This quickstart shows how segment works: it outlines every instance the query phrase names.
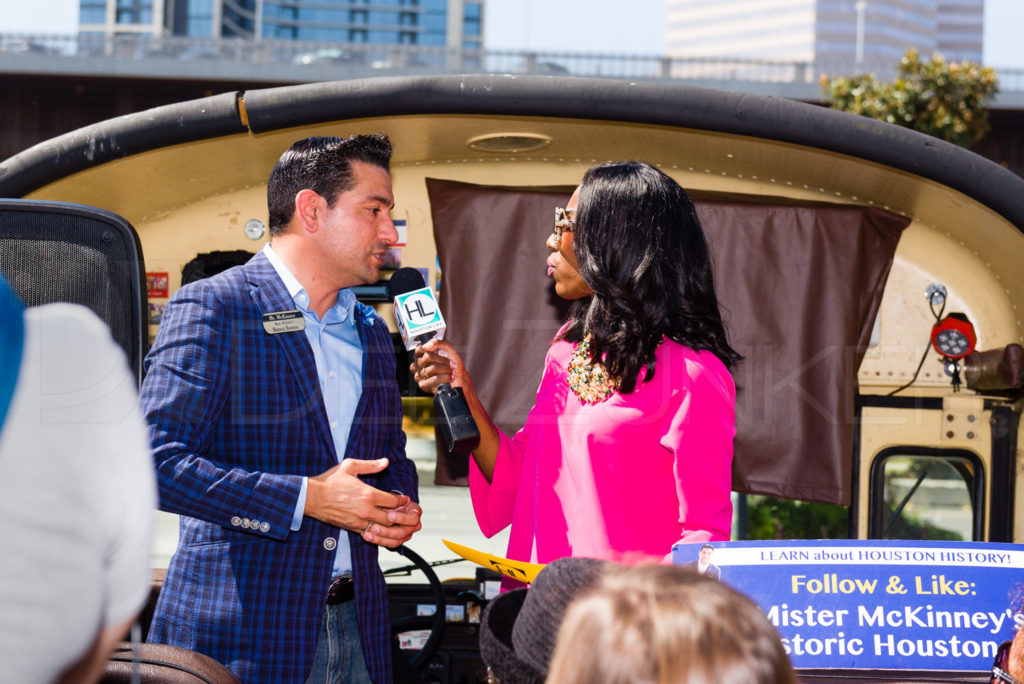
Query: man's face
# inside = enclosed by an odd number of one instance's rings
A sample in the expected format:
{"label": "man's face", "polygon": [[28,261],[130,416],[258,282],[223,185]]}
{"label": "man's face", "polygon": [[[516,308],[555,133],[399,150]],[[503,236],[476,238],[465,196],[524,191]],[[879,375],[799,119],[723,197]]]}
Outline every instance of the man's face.
{"label": "man's face", "polygon": [[398,235],[389,213],[394,204],[392,185],[388,171],[375,165],[357,161],[352,163],[354,185],[351,189],[340,193],[332,206],[325,208],[320,246],[332,270],[332,281],[340,288],[377,282],[388,247],[397,241]]}
{"label": "man's face", "polygon": [[712,555],[712,549],[702,548],[699,553],[700,562],[705,565],[709,563]]}

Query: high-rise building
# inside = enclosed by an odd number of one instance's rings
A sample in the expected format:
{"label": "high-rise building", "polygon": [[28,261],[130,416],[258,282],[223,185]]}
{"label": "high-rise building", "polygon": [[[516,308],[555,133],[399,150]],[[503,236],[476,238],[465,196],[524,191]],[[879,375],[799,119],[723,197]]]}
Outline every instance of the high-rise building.
{"label": "high-rise building", "polygon": [[288,40],[385,45],[413,45],[480,48],[482,43],[483,0],[80,0],[80,31],[108,34],[127,33],[146,33],[159,36],[177,36]]}
{"label": "high-rise building", "polygon": [[950,60],[966,59],[980,62],[982,58],[982,28],[984,0],[667,0],[666,52],[673,57],[738,57],[785,61],[878,63],[896,60],[910,47],[916,47],[926,57],[937,51]]}
{"label": "high-rise building", "polygon": [[937,16],[937,50],[948,57],[956,59],[966,59],[980,63],[982,61],[984,0],[939,0]]}

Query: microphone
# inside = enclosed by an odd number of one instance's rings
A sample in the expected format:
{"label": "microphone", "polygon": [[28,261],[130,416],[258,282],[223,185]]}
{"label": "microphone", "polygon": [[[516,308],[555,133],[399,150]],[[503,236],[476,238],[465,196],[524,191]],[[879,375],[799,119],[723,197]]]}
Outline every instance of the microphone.
{"label": "microphone", "polygon": [[396,270],[388,282],[394,305],[395,318],[404,344],[407,351],[415,349],[418,345],[435,338],[443,339],[446,326],[436,299],[432,290],[426,286],[422,274],[415,268],[404,267]]}
{"label": "microphone", "polygon": [[[406,351],[412,350],[431,339],[443,339],[446,327],[437,301],[432,290],[426,286],[422,274],[415,268],[404,267],[395,271],[388,282],[391,296],[393,300],[395,317]],[[437,422],[449,454],[469,452],[479,446],[480,434],[461,388],[453,388],[448,382],[438,386],[433,401]]]}

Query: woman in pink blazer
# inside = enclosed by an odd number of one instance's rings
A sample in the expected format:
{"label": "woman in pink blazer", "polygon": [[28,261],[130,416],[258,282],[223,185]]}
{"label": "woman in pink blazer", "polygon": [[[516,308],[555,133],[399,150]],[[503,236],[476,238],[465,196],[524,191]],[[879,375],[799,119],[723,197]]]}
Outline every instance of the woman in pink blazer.
{"label": "woman in pink blazer", "polygon": [[731,526],[731,465],[733,452],[735,387],[730,372],[742,358],[729,346],[716,299],[709,251],[691,199],[673,179],[644,162],[620,162],[591,167],[564,209],[556,209],[554,230],[547,240],[547,266],[558,296],[575,301],[568,320],[550,346],[535,404],[523,428],[512,438],[495,428],[474,389],[471,377],[451,343],[434,340],[419,348],[412,368],[422,389],[431,393],[444,381],[463,389],[482,436],[471,463],[470,486],[476,518],[488,537],[511,525],[508,558],[541,563],[570,555],[632,562],[668,559],[674,543],[728,540]]}

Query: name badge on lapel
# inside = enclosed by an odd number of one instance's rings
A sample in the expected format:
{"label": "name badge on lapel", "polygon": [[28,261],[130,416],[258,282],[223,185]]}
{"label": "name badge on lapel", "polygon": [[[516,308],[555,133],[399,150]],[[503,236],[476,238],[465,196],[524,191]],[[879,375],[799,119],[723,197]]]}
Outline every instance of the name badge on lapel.
{"label": "name badge on lapel", "polygon": [[269,334],[276,334],[302,331],[305,327],[305,320],[301,311],[297,310],[274,312],[262,315],[262,324],[265,331]]}

